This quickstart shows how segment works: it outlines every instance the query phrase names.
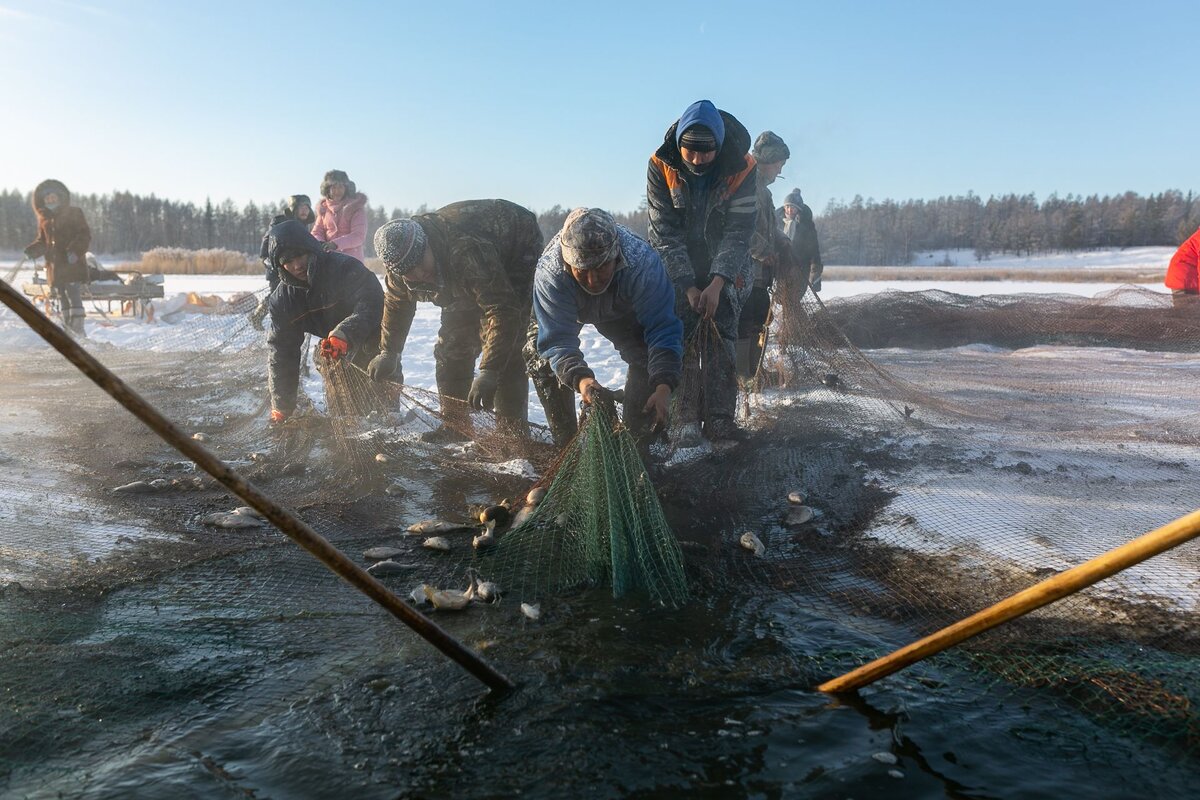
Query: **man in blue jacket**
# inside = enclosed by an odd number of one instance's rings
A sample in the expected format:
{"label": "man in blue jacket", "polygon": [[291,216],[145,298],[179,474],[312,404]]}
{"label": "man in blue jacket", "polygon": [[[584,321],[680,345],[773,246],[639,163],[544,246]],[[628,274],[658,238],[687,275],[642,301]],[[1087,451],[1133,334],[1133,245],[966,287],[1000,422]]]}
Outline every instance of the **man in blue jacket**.
{"label": "man in blue jacket", "polygon": [[[581,350],[579,335],[583,324],[593,324],[601,335],[610,340],[628,366],[623,417],[626,426],[644,449],[652,432],[667,426],[670,395],[681,379],[682,324],[674,312],[674,292],[662,262],[655,250],[601,209],[577,208],[568,215],[561,232],[552,239],[538,262],[534,278],[534,304],[537,353],[548,362],[561,384],[579,393],[585,403],[592,403],[599,385]],[[565,441],[575,434],[573,415],[564,420],[548,415],[556,443]]]}
{"label": "man in blue jacket", "polygon": [[384,305],[384,294],[378,278],[355,258],[335,251],[327,253],[302,222],[292,219],[273,225],[268,234],[268,253],[273,266],[278,269],[281,281],[269,297],[269,307],[272,324],[267,340],[269,351],[269,387],[272,401],[271,422],[281,422],[295,410],[302,343],[306,332],[320,338],[320,351],[323,357],[334,360],[349,358],[364,369],[377,352]]}

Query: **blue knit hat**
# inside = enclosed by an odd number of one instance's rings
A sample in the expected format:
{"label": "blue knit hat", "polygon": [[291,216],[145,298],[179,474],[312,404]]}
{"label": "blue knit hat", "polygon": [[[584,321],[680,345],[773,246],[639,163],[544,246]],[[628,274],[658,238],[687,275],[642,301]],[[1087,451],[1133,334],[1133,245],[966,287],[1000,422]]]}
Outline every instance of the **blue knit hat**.
{"label": "blue knit hat", "polygon": [[694,126],[699,126],[711,132],[718,150],[722,147],[725,136],[725,128],[723,118],[712,102],[707,100],[701,100],[693,103],[684,111],[678,121],[676,129],[676,145],[680,146],[686,132]]}

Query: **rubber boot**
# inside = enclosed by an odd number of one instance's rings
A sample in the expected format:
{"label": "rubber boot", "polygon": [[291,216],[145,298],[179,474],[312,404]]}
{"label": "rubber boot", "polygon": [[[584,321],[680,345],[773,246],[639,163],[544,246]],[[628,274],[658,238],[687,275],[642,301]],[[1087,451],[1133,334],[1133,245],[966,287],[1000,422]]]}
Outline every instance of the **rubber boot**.
{"label": "rubber boot", "polygon": [[435,379],[438,391],[443,424],[436,429],[421,435],[423,441],[438,443],[465,441],[473,436],[473,427],[466,398],[473,378],[474,363],[470,361],[449,363],[438,361],[435,365]]}

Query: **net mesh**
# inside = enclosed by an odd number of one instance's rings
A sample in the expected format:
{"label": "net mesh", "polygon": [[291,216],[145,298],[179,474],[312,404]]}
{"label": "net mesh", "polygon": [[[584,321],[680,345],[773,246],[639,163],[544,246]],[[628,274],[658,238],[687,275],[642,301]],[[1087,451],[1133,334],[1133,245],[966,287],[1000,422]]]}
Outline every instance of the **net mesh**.
{"label": "net mesh", "polygon": [[[152,325],[133,348],[121,342],[126,319],[95,327],[87,348],[169,416],[361,564],[369,547],[393,547],[395,571],[380,577],[402,597],[420,585],[463,590],[475,573],[500,585],[501,601],[456,619],[455,633],[487,655],[493,641],[536,641],[519,604],[540,602],[545,620],[586,618],[596,591],[637,605],[695,607],[716,618],[749,601],[795,606],[824,635],[803,651],[747,653],[753,668],[721,675],[734,685],[815,683],[874,658],[1194,509],[1200,450],[1195,380],[1200,368],[1200,328],[1194,314],[1153,293],[1126,287],[1092,299],[1028,295],[969,298],[937,291],[777,304],[762,367],[739,401],[751,441],[734,448],[653,446],[665,466],[648,481],[636,449],[607,403],[594,407],[573,444],[557,455],[544,428],[498,430],[492,416],[418,388],[375,385],[352,363],[313,364],[299,415],[269,426],[263,335],[246,322],[255,296]],[[182,712],[201,709],[249,721],[290,703],[297,687],[334,687],[346,675],[379,675],[398,652],[423,652],[423,645],[269,527],[223,528],[210,520],[241,505],[45,348],[23,347],[0,356],[0,462],[5,474],[0,512],[0,787],[86,789],[80,766],[100,762],[118,745],[135,749],[145,730],[171,731]],[[1081,714],[1110,730],[1194,759],[1198,751],[1200,550],[1193,541],[893,678],[939,694],[1030,697]],[[499,534],[493,548],[472,548],[479,509],[505,501],[517,513],[537,486],[550,490],[526,520]],[[463,526],[443,534],[450,550],[431,549],[407,527],[428,518]],[[495,651],[502,670],[539,655],[536,644]],[[667,662],[702,683],[712,677],[680,651]],[[786,497],[802,491],[812,519],[794,512]],[[765,545],[761,556],[738,544],[748,531]],[[427,441],[440,426],[465,441]],[[678,402],[695,399],[684,381]]]}

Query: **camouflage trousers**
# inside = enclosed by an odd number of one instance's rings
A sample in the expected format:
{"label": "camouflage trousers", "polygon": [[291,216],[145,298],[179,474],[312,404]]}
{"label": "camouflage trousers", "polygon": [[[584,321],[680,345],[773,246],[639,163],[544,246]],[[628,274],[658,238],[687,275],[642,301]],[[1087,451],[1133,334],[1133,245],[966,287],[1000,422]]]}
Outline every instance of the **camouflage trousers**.
{"label": "camouflage trousers", "polygon": [[[443,399],[443,410],[446,414],[455,403],[447,403],[445,398],[465,402],[475,374],[476,361],[482,352],[483,311],[475,302],[450,305],[443,308],[438,336],[433,350],[435,362],[435,378],[439,394]],[[526,364],[522,361],[521,339],[525,332],[522,325],[514,341],[507,343],[509,355],[507,362],[501,367],[495,400],[495,413],[501,423],[524,426],[528,419],[528,381]],[[530,316],[530,304],[521,309],[522,323]],[[503,348],[506,343],[497,343]]]}

